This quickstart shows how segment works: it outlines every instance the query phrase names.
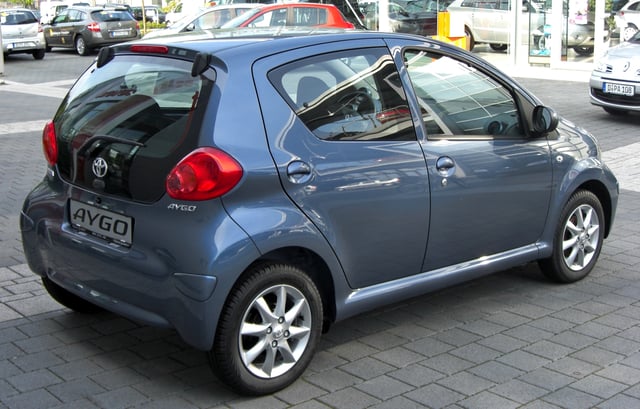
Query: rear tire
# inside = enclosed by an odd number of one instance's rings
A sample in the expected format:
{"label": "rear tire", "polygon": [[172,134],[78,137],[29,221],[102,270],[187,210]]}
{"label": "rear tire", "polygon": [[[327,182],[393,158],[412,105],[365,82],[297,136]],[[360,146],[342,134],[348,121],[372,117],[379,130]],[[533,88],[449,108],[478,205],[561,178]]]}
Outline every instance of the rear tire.
{"label": "rear tire", "polygon": [[75,48],[77,53],[82,56],[86,56],[90,54],[92,50],[88,47],[87,47],[85,39],[84,39],[81,35],[76,38],[75,43]]}
{"label": "rear tire", "polygon": [[597,197],[591,191],[581,190],[574,193],[564,207],[554,236],[553,253],[551,257],[540,261],[540,266],[544,274],[552,280],[564,283],[574,282],[582,279],[588,275],[595,265],[600,254],[604,238],[605,220],[602,205]]}
{"label": "rear tire", "polygon": [[467,42],[467,49],[468,51],[472,51],[475,46],[475,41],[473,36],[469,28],[467,27],[465,27],[465,34]]}
{"label": "rear tire", "polygon": [[292,383],[303,373],[313,356],[322,330],[323,318],[322,300],[315,284],[305,272],[294,266],[283,264],[264,264],[252,268],[247,275],[232,291],[220,317],[214,345],[209,355],[212,368],[222,380],[239,393],[253,395],[269,394],[284,388]]}
{"label": "rear tire", "polygon": [[101,308],[79,297],[56,284],[47,277],[43,277],[42,282],[44,287],[52,298],[62,305],[76,312],[83,313],[94,313],[102,310]]}
{"label": "rear tire", "polygon": [[33,58],[37,60],[41,60],[44,58],[45,54],[45,49],[39,49],[35,51],[34,51],[32,55],[33,55]]}
{"label": "rear tire", "polygon": [[490,48],[495,51],[503,51],[507,49],[509,47],[505,44],[490,44]]}

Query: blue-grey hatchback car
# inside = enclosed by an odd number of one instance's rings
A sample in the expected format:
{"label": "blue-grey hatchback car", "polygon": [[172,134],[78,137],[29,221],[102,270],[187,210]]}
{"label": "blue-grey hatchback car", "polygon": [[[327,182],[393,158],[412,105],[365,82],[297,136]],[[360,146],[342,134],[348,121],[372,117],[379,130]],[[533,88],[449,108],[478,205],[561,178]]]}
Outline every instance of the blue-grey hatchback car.
{"label": "blue-grey hatchback car", "polygon": [[418,36],[363,31],[269,36],[229,33],[227,38],[169,38],[145,40],[105,48],[69,92],[42,136],[48,172],[24,201],[20,222],[26,259],[53,298],[73,310],[87,312],[101,307],[142,323],[175,329],[187,343],[210,354],[212,368],[232,387],[244,394],[267,394],[288,386],[305,370],[328,324],[381,306],[521,264],[538,261],[544,274],[561,283],[580,280],[592,271],[614,220],[619,183],[603,162],[595,137],[557,114],[489,63],[459,48]]}

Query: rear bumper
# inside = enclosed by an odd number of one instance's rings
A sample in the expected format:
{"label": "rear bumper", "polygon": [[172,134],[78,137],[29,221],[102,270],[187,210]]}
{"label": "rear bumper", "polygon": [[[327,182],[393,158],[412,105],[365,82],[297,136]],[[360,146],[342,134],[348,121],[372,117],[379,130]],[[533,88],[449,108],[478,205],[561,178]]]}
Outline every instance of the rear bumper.
{"label": "rear bumper", "polygon": [[[38,275],[48,277],[57,284],[80,297],[105,309],[144,324],[159,327],[174,328],[187,344],[202,350],[209,350],[212,345],[219,316],[229,291],[244,267],[231,264],[225,260],[236,260],[228,255],[246,254],[246,261],[255,258],[256,250],[240,229],[224,213],[212,224],[202,225],[200,232],[174,226],[160,227],[148,235],[139,234],[131,249],[122,247],[76,230],[66,221],[66,203],[54,197],[42,201],[42,191],[35,194],[39,200],[33,200],[33,194],[26,199],[20,218],[20,224],[25,256],[30,268]],[[143,223],[139,223],[138,230],[142,229]],[[216,234],[220,230],[225,234]]]}

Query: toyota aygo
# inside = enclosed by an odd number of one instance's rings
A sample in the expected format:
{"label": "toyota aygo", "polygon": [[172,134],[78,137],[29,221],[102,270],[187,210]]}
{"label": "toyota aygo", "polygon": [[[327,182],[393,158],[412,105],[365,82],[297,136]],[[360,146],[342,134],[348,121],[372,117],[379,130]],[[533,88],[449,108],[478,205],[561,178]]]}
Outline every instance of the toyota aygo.
{"label": "toyota aygo", "polygon": [[187,344],[208,352],[212,367],[224,382],[243,394],[267,394],[286,387],[301,375],[312,358],[322,333],[332,323],[378,307],[537,260],[543,273],[555,281],[569,283],[582,279],[594,269],[605,239],[611,231],[618,199],[618,184],[591,134],[566,120],[489,63],[461,49],[423,37],[405,34],[368,32],[286,33],[280,29],[277,35],[229,32],[226,38],[170,38],[143,40],[102,49],[96,60],[76,82],[42,133],[47,172],[25,200],[20,220],[25,257],[52,297],[71,310],[88,312],[103,308],[141,323],[174,329]]}

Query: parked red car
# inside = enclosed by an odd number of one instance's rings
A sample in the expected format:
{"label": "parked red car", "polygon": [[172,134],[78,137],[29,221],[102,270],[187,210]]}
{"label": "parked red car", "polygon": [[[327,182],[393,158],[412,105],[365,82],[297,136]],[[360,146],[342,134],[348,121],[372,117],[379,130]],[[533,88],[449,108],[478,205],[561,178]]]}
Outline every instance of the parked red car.
{"label": "parked red car", "polygon": [[339,9],[333,4],[299,3],[289,3],[285,4],[277,4],[265,5],[248,11],[224,24],[221,28],[256,27],[291,26],[299,26],[332,28],[355,29],[354,24],[348,21]]}

